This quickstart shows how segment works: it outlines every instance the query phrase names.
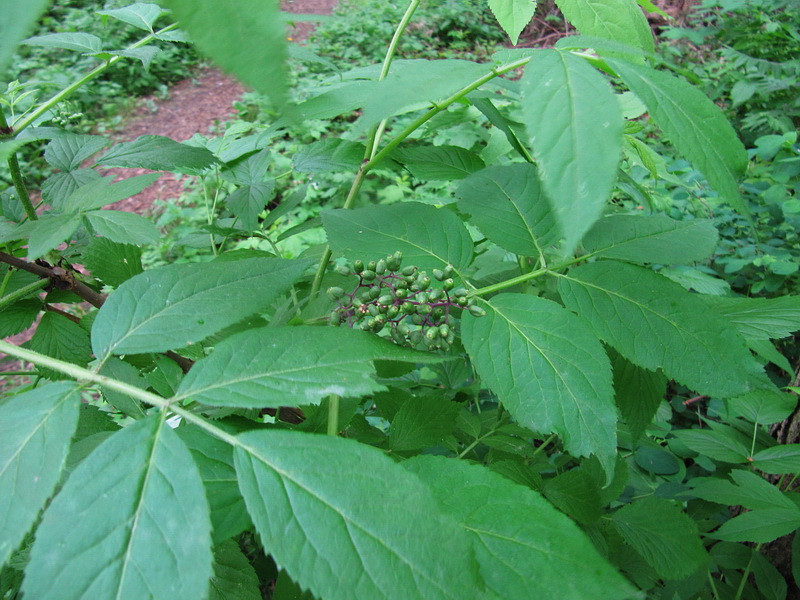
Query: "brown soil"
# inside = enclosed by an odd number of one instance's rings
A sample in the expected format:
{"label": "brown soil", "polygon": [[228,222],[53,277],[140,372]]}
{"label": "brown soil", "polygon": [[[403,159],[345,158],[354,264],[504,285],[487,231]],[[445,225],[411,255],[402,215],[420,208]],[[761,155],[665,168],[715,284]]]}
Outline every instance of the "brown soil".
{"label": "brown soil", "polygon": [[[204,68],[191,79],[185,80],[171,87],[168,98],[164,100],[150,97],[142,99],[134,113],[112,136],[116,142],[129,141],[143,135],[157,135],[169,137],[177,141],[185,141],[197,133],[205,135],[235,114],[233,104],[246,90],[241,84],[215,68]],[[179,197],[184,189],[180,176],[165,173],[155,183],[139,194],[108,207],[113,209],[146,214],[150,212],[154,201],[158,199],[164,200]],[[287,12],[302,14],[331,14],[337,0],[284,0],[283,7]],[[313,22],[298,21],[289,25],[287,36],[294,42],[305,41],[313,29]],[[104,172],[122,179],[150,172],[144,169],[110,169]]]}

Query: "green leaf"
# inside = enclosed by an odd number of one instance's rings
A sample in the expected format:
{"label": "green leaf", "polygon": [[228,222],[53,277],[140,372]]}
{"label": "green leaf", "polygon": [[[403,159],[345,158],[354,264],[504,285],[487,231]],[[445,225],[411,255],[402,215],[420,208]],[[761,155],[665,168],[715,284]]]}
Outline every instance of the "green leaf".
{"label": "green leaf", "polygon": [[84,53],[94,53],[100,51],[102,47],[102,40],[96,36],[91,34],[78,32],[66,32],[64,33],[53,33],[40,36],[36,36],[30,37],[22,41],[22,44],[34,46],[59,48],[63,49],[72,50]]}
{"label": "green leaf", "polygon": [[711,220],[700,220],[676,221],[664,215],[639,216],[635,215],[612,215],[599,220],[583,239],[584,248],[598,256],[639,263],[682,264],[705,260],[716,250],[718,233]]}
{"label": "green leaf", "polygon": [[221,543],[243,532],[252,525],[241,494],[233,462],[233,450],[230,445],[211,436],[196,426],[187,426],[176,429],[178,435],[189,449],[200,473],[210,508],[214,543]]}
{"label": "green leaf", "polygon": [[59,314],[47,311],[42,316],[34,335],[28,343],[30,349],[54,358],[83,366],[91,359],[91,352],[88,333],[78,324]]}
{"label": "green leaf", "polygon": [[289,289],[311,263],[306,260],[287,260],[263,258],[254,258],[237,261],[215,261],[210,263],[176,264],[147,271],[126,281],[110,296],[98,313],[92,328],[92,347],[98,359],[105,359],[108,355],[164,351],[189,345],[266,308],[275,299]]}
{"label": "green leaf", "polygon": [[616,402],[621,416],[628,426],[632,437],[636,440],[651,422],[666,391],[667,380],[663,373],[644,369],[627,360],[615,351],[610,351],[609,355],[612,365],[614,386]]}
{"label": "green leaf", "polygon": [[[243,159],[237,157],[231,160],[230,165],[220,173],[221,178],[232,183],[240,185],[251,185],[264,182],[267,177],[269,167],[271,160],[271,156],[268,150],[261,150]],[[216,150],[218,156],[221,150]]]}
{"label": "green leaf", "polygon": [[728,506],[743,506],[750,509],[775,508],[796,509],[794,502],[774,485],[768,482],[760,476],[752,472],[736,469],[729,472],[733,482],[721,477],[698,477],[688,481],[692,489],[690,493],[694,497]]}
{"label": "green leaf", "polygon": [[[179,173],[198,175],[218,161],[210,151],[205,148],[182,144],[166,137],[154,135],[144,135],[131,142],[124,142],[116,145],[99,159],[98,164],[111,167],[140,168],[169,171]],[[196,13],[206,13],[204,9]]]}
{"label": "green leaf", "polygon": [[[424,596],[427,600],[454,599],[472,598],[479,587],[472,545],[466,533],[449,515],[445,514],[429,489],[414,476],[377,449],[343,438],[277,430],[248,432],[238,436],[239,444],[235,449],[235,462],[243,495],[266,551],[301,586],[328,600],[344,600],[381,598],[403,600]],[[322,468],[336,456],[336,469]]]}
{"label": "green leaf", "polygon": [[235,541],[229,540],[216,547],[214,551],[213,575],[210,582],[208,600],[261,600],[262,596],[259,587],[259,579],[248,559]]}
{"label": "green leaf", "polygon": [[797,473],[800,472],[800,444],[786,444],[765,449],[758,452],[752,456],[752,463],[754,467],[766,473],[777,475]]}
{"label": "green leaf", "polygon": [[404,165],[416,179],[433,181],[444,180],[454,180],[461,179],[485,167],[483,160],[476,154],[463,148],[455,146],[411,146],[398,149],[391,153],[391,158]]}
{"label": "green leaf", "polygon": [[603,512],[601,504],[601,487],[586,472],[580,469],[573,469],[559,475],[545,480],[542,489],[542,493],[553,505],[573,519],[580,523],[587,524],[598,521]]}
{"label": "green leaf", "polygon": [[186,31],[200,50],[226,71],[234,75],[245,84],[258,92],[268,95],[280,109],[286,103],[288,84],[285,64],[287,55],[285,23],[279,16],[279,2],[258,0],[237,0],[236,4],[225,0],[206,0],[203,4],[203,10],[197,10],[196,0],[165,0],[162,4],[173,10],[181,28]]}
{"label": "green leaf", "polygon": [[77,467],[48,508],[38,529],[23,587],[25,595],[32,598],[65,600],[84,598],[89,590],[93,599],[140,598],[164,598],[193,600],[206,594],[212,564],[210,526],[207,506],[200,477],[188,451],[171,428],[156,417],[151,416],[113,434]]}
{"label": "green leaf", "polygon": [[28,2],[20,2],[16,0],[0,0],[0,14],[4,15],[0,23],[0,81],[7,81],[4,77],[6,69],[13,55],[18,44],[34,27],[40,15],[49,4],[49,0],[32,0]]}
{"label": "green leaf", "polygon": [[83,214],[84,218],[87,219],[95,233],[123,244],[156,244],[162,239],[159,232],[151,221],[135,213],[111,210],[97,210]]}
{"label": "green leaf", "polygon": [[562,600],[617,599],[631,596],[634,590],[597,551],[592,543],[574,522],[558,511],[539,494],[528,488],[516,484],[484,467],[442,457],[422,456],[405,461],[402,465],[420,477],[432,490],[447,512],[457,520],[473,539],[481,574],[494,597],[509,600],[537,598],[558,598]]}
{"label": "green leaf", "polygon": [[106,138],[99,136],[66,133],[52,139],[48,144],[45,150],[45,160],[52,166],[63,171],[73,171],[80,168],[83,162],[106,146],[109,142]]}
{"label": "green leaf", "polygon": [[[104,362],[100,374],[144,390],[148,388],[147,382],[133,365],[116,358],[112,357]],[[146,415],[139,400],[124,393],[104,387],[103,392],[105,398],[109,404],[126,415],[135,419],[143,419]]]}
{"label": "green leaf", "polygon": [[787,337],[796,331],[800,330],[800,296],[785,296],[777,298],[741,298],[737,297],[703,298],[709,305],[733,324],[742,336],[747,339],[758,340],[776,339]]}
{"label": "green leaf", "polygon": [[583,35],[594,36],[631,45],[650,53],[654,53],[654,40],[648,23],[642,11],[634,0],[556,0],[557,5],[565,16]]}
{"label": "green leaf", "polygon": [[119,243],[106,238],[93,238],[81,255],[81,262],[94,276],[110,286],[117,287],[132,277],[143,272],[141,260],[142,251],[138,246]]}
{"label": "green leaf", "polygon": [[542,434],[556,432],[563,440],[565,449],[574,456],[597,455],[610,478],[616,449],[616,409],[614,405],[610,365],[602,346],[583,322],[554,302],[536,297],[518,294],[501,294],[484,305],[488,315],[478,318],[465,314],[462,323],[463,342],[484,384],[496,393],[501,402],[520,424]]}
{"label": "green leaf", "polygon": [[460,408],[458,404],[444,397],[411,396],[399,409],[392,420],[389,438],[389,446],[392,450],[399,451],[415,450],[430,446],[441,445],[444,439],[452,433]]}
{"label": "green leaf", "polygon": [[295,327],[263,328],[239,333],[220,342],[210,356],[196,363],[182,381],[177,391],[178,396],[213,406],[262,407],[297,406],[316,403],[330,394],[356,398],[385,388],[374,380],[375,370],[371,360],[384,359],[411,362],[434,362],[442,360],[442,356],[405,349],[371,334],[346,328]]}
{"label": "green leaf", "polygon": [[800,510],[795,506],[794,508],[770,508],[753,510],[740,515],[728,521],[713,533],[708,535],[714,538],[726,541],[741,542],[768,543],[780,537],[791,533],[800,527]]}
{"label": "green leaf", "polygon": [[395,62],[388,76],[375,84],[363,105],[362,116],[356,125],[356,129],[363,129],[391,116],[419,108],[430,108],[430,105],[446,98],[474,81],[490,72],[490,66],[469,61],[455,59],[435,60],[415,59]]}
{"label": "green leaf", "polygon": [[705,176],[722,198],[743,214],[749,214],[749,209],[740,196],[737,180],[744,172],[747,166],[747,155],[743,145],[720,109],[699,90],[682,80],[678,79],[667,73],[617,60],[607,59],[608,64],[620,75],[627,86],[647,105],[648,111],[678,151],[694,164]]}
{"label": "green leaf", "polygon": [[32,325],[42,308],[42,304],[40,300],[36,299],[28,299],[16,302],[0,310],[0,338],[3,338],[15,335],[23,331]]}
{"label": "green leaf", "polygon": [[536,5],[536,0],[489,0],[488,4],[497,19],[499,24],[508,35],[513,46],[516,45],[520,34],[531,20],[535,11]]}
{"label": "green leaf", "polygon": [[424,270],[429,270],[451,264],[459,271],[467,267],[472,261],[473,248],[470,236],[463,224],[451,211],[413,202],[374,206],[353,210],[338,210],[322,212],[322,219],[329,242],[334,250],[341,252],[353,259],[375,259],[397,250],[402,251],[405,265],[415,265]]}
{"label": "green leaf", "polygon": [[133,177],[114,182],[112,176],[95,179],[77,189],[62,203],[53,207],[64,213],[77,213],[100,208],[107,205],[130,197],[140,192],[152,184],[160,177],[161,173],[152,173]]}
{"label": "green leaf", "polygon": [[365,148],[363,144],[341,139],[326,139],[305,146],[293,157],[293,166],[296,171],[304,173],[316,173],[336,171],[352,171],[357,170],[365,155]]}
{"label": "green leaf", "polygon": [[[293,110],[298,119],[306,120],[321,119],[328,119],[351,112],[361,107],[375,86],[377,82],[357,80],[344,83],[334,89],[328,90],[298,104]],[[278,120],[274,126],[286,125],[286,118]]]}
{"label": "green leaf", "polygon": [[590,325],[599,337],[615,348],[630,361],[649,370],[663,369],[666,375],[705,395],[731,397],[750,390],[752,376],[761,370],[741,340],[724,320],[707,308],[703,301],[669,280],[647,269],[629,264],[601,261],[573,269],[559,281],[559,291],[566,306],[581,315]]}
{"label": "green leaf", "polygon": [[136,59],[141,61],[145,70],[148,70],[153,60],[160,52],[160,48],[150,45],[135,48],[120,50],[105,50],[93,55],[107,61],[109,57],[117,56]]}
{"label": "green leaf", "polygon": [[551,200],[562,231],[566,239],[566,253],[570,253],[580,241],[584,234],[600,216],[616,179],[622,143],[623,121],[618,103],[606,80],[582,59],[566,52],[539,50],[526,67],[521,83],[523,96],[523,114],[539,169],[539,174],[546,193]]}
{"label": "green leaf", "polygon": [[55,489],[65,463],[71,437],[76,428],[80,398],[79,387],[74,383],[51,383],[14,397],[0,406],[0,565],[4,565],[36,520],[41,509]]}
{"label": "green leaf", "polygon": [[274,195],[274,181],[266,181],[241,187],[227,197],[226,201],[231,212],[239,219],[237,225],[246,230],[254,230],[258,228],[258,217],[272,199]]}
{"label": "green leaf", "polygon": [[660,577],[667,579],[680,579],[689,575],[702,566],[709,559],[699,537],[695,523],[671,501],[650,496],[627,505],[612,514],[612,521],[627,544],[643,556],[649,565],[653,567]]}
{"label": "green leaf", "polygon": [[71,194],[81,187],[101,178],[101,175],[93,169],[79,169],[69,172],[59,172],[52,175],[45,180],[42,184],[42,198],[49,204],[54,207],[62,205]]}
{"label": "green leaf", "polygon": [[27,221],[17,228],[9,239],[28,239],[28,260],[32,261],[42,256],[63,242],[71,240],[73,234],[80,224],[80,215],[57,215],[47,214],[35,221]]}
{"label": "green leaf", "polygon": [[797,397],[792,394],[782,392],[776,389],[757,389],[740,396],[730,399],[726,402],[731,415],[742,417],[753,423],[761,425],[769,425],[787,419],[797,406]]}
{"label": "green leaf", "polygon": [[167,13],[162,8],[155,4],[149,3],[137,3],[117,9],[111,9],[95,11],[99,15],[113,18],[149,32],[153,32],[153,24],[157,21],[159,17]]}
{"label": "green leaf", "polygon": [[747,461],[749,454],[749,449],[739,437],[732,435],[729,430],[706,430],[693,429],[674,431],[673,434],[690,449],[702,455],[718,461],[730,463],[743,463]]}
{"label": "green leaf", "polygon": [[560,239],[560,233],[549,201],[542,191],[535,166],[528,164],[513,164],[501,166],[493,166],[477,172],[464,179],[458,187],[456,193],[459,198],[458,208],[461,213],[470,215],[470,221],[489,239],[506,250],[522,256],[540,256]]}
{"label": "green leaf", "polygon": [[286,571],[281,571],[275,583],[275,589],[271,600],[316,600],[314,595],[308,591],[303,589],[287,575]]}

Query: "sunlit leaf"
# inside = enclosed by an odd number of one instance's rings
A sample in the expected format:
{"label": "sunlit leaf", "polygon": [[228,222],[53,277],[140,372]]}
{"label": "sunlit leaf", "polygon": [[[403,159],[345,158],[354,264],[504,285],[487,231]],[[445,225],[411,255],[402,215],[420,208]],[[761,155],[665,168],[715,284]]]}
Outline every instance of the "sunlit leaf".
{"label": "sunlit leaf", "polygon": [[512,44],[516,45],[520,34],[530,21],[533,16],[536,6],[536,0],[489,0],[489,6],[503,29],[508,34]]}

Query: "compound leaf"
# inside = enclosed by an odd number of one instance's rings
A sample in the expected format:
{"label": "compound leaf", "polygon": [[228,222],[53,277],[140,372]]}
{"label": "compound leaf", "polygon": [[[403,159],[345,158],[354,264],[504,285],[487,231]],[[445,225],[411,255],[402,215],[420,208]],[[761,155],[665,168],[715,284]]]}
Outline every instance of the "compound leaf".
{"label": "compound leaf", "polygon": [[485,307],[487,315],[477,318],[467,314],[463,318],[463,342],[484,384],[497,394],[505,407],[520,424],[540,433],[556,433],[563,439],[566,450],[575,456],[597,455],[609,476],[613,471],[616,448],[616,409],[614,404],[610,363],[599,341],[582,321],[554,302],[533,296],[518,294],[502,294],[493,298]]}
{"label": "compound leaf", "polygon": [[745,148],[720,109],[700,91],[684,81],[664,72],[618,60],[607,59],[608,63],[622,78],[625,83],[646,105],[655,122],[660,126],[675,148],[698,168],[718,192],[722,198],[743,214],[749,214],[749,209],[740,196],[737,180],[744,173],[748,161]]}
{"label": "compound leaf", "polygon": [[583,35],[594,36],[634,46],[650,53],[654,53],[654,41],[650,27],[642,11],[634,0],[557,0],[556,3],[564,15]]}
{"label": "compound leaf", "polygon": [[220,342],[210,356],[197,362],[182,381],[177,391],[178,397],[189,397],[201,403],[216,406],[261,407],[298,406],[305,404],[315,404],[330,394],[349,397],[357,397],[385,389],[374,380],[375,371],[372,361],[382,359],[410,362],[435,362],[443,357],[405,349],[373,335],[355,330],[298,326],[294,327],[254,329],[237,334]]}
{"label": "compound leaf", "polygon": [[384,205],[352,210],[337,210],[324,212],[322,218],[329,242],[333,248],[354,259],[375,259],[398,250],[403,252],[404,264],[417,266],[421,269],[429,270],[451,264],[459,271],[471,264],[473,251],[471,236],[460,220],[451,211],[413,202]]}
{"label": "compound leaf", "polygon": [[[415,598],[460,600],[474,595],[479,586],[472,544],[465,531],[448,515],[444,513],[431,491],[417,478],[377,449],[343,438],[276,430],[246,432],[238,436],[239,445],[235,449],[235,462],[242,492],[265,549],[293,580],[319,597],[335,600],[371,599],[404,600]],[[331,456],[336,458],[336,469],[329,468]]]}
{"label": "compound leaf", "polygon": [[525,70],[521,83],[524,102],[523,114],[544,189],[551,200],[562,232],[566,239],[565,253],[570,253],[580,241],[583,235],[600,216],[616,179],[622,143],[623,120],[618,102],[605,78],[582,59],[567,52],[540,50],[535,54]]}
{"label": "compound leaf", "polygon": [[253,258],[236,261],[217,261],[199,264],[175,264],[151,270],[135,276],[122,284],[109,298],[98,313],[92,328],[92,347],[96,356],[104,358],[111,354],[122,354],[165,351],[194,343],[265,308],[294,283],[311,263],[306,260],[288,260],[265,258]]}
{"label": "compound leaf", "polygon": [[535,166],[528,164],[515,164],[489,167],[469,176],[458,186],[456,194],[459,198],[458,208],[460,212],[471,216],[471,222],[478,227],[487,238],[506,250],[522,256],[540,256],[560,239],[560,232],[550,203],[542,191]]}
{"label": "compound leaf", "polygon": [[641,216],[633,215],[612,215],[599,220],[583,239],[584,248],[598,256],[628,261],[637,263],[684,264],[707,259],[717,247],[718,232],[710,220],[699,220],[677,221],[664,215]]}
{"label": "compound leaf", "polygon": [[112,434],[77,467],[45,513],[37,532],[23,586],[24,593],[31,598],[67,600],[91,597],[98,600],[124,598],[163,598],[194,600],[206,594],[212,564],[210,524],[207,505],[200,477],[189,452],[171,428],[157,417],[150,417]]}
{"label": "compound leaf", "polygon": [[725,397],[741,394],[750,389],[752,376],[760,369],[740,338],[731,329],[729,323],[708,308],[703,301],[673,282],[647,269],[630,264],[601,261],[573,269],[559,281],[559,291],[566,306],[581,315],[601,338],[632,362],[650,370],[663,369],[665,374],[702,394]]}
{"label": "compound leaf", "polygon": [[403,462],[403,466],[421,478],[431,489],[446,511],[456,519],[473,539],[481,574],[495,597],[507,600],[538,598],[558,598],[566,600],[583,600],[587,598],[616,599],[630,596],[633,592],[631,587],[597,551],[589,539],[576,524],[556,509],[539,494],[481,466],[435,456],[419,456]]}
{"label": "compound leaf", "polygon": [[4,565],[36,520],[39,512],[55,489],[65,463],[71,437],[77,425],[80,396],[78,385],[74,383],[52,383],[15,396],[0,406],[0,565]]}

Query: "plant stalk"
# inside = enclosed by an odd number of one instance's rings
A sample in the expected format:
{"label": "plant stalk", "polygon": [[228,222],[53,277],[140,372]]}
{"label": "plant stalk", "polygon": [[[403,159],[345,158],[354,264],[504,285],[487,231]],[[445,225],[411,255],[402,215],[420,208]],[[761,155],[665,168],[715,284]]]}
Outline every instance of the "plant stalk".
{"label": "plant stalk", "polygon": [[[65,99],[82,86],[107,70],[117,62],[126,57],[118,56],[113,56],[105,62],[92,70],[77,81],[71,84],[42,104],[14,126],[14,133],[18,134],[33,123],[54,106]],[[177,23],[173,23],[143,38],[127,47],[126,50],[130,50],[138,48],[145,45],[160,35],[177,28]]]}
{"label": "plant stalk", "polygon": [[337,395],[332,395],[328,397],[328,408],[327,435],[337,436],[339,432],[339,417],[340,397]]}
{"label": "plant stalk", "polygon": [[7,295],[0,298],[0,310],[1,310],[17,301],[26,297],[36,292],[50,283],[50,281],[45,279],[41,279],[12,292]]}
{"label": "plant stalk", "polygon": [[[10,156],[7,161],[13,184],[20,202],[24,209],[27,216],[30,220],[37,220],[38,216],[32,203],[25,183],[22,174],[18,158],[15,151]],[[4,130],[8,130],[8,124],[4,112],[0,108],[0,129]]]}

